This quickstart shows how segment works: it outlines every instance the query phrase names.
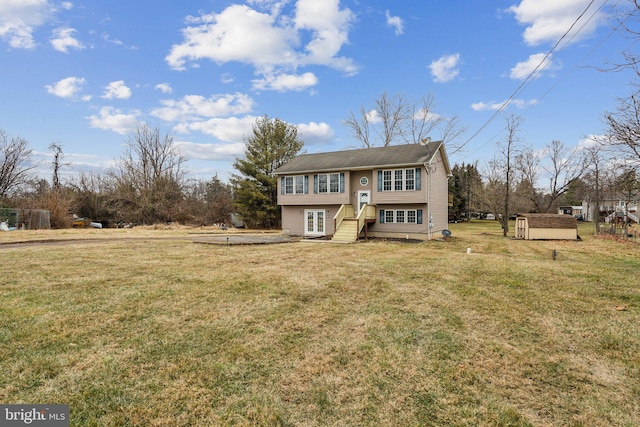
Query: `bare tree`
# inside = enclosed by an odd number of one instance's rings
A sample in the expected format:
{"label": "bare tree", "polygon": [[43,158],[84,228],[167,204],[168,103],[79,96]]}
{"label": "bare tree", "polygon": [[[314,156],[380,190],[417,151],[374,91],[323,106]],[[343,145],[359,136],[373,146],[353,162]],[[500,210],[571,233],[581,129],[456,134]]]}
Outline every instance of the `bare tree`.
{"label": "bare tree", "polygon": [[587,166],[585,178],[589,189],[587,193],[587,218],[592,206],[595,207],[594,217],[593,219],[595,228],[595,232],[599,232],[599,225],[601,220],[600,207],[603,203],[605,176],[605,170],[606,160],[604,156],[604,152],[601,145],[596,140],[596,143],[586,148],[585,155],[587,162]]}
{"label": "bare tree", "polygon": [[534,151],[531,147],[527,147],[518,154],[515,159],[517,169],[521,175],[521,180],[519,184],[520,189],[533,207],[532,211],[539,212],[543,212],[544,195],[542,191],[536,187],[538,178],[540,163],[540,154]]}
{"label": "bare tree", "polygon": [[564,145],[561,141],[554,140],[544,148],[544,155],[548,160],[547,165],[543,164],[542,168],[545,172],[546,176],[549,180],[549,185],[546,203],[542,212],[550,212],[555,202],[564,194],[569,190],[571,183],[580,178],[583,174],[587,166],[586,157],[575,149],[570,149]]}
{"label": "bare tree", "polygon": [[364,106],[360,106],[360,116],[358,117],[352,112],[350,112],[350,117],[343,122],[349,127],[350,127],[354,138],[361,142],[363,146],[368,148],[371,147],[370,134],[372,124],[370,118],[371,118],[370,114],[366,111]]}
{"label": "bare tree", "polygon": [[390,145],[402,136],[402,126],[409,116],[408,104],[404,97],[398,94],[390,96],[385,92],[376,99],[374,108],[368,111],[362,105],[360,109],[360,117],[356,117],[352,111],[350,117],[343,122],[352,130],[353,136],[361,142],[366,148],[377,145],[370,138],[372,129],[384,147]]}
{"label": "bare tree", "polygon": [[506,237],[509,231],[509,218],[517,212],[514,200],[514,192],[517,175],[516,161],[515,160],[521,149],[521,141],[518,136],[519,129],[524,119],[514,115],[504,117],[507,123],[505,128],[506,134],[504,141],[498,144],[498,154],[489,162],[488,167],[487,179],[483,201],[484,206],[498,218],[503,230],[503,236]]}
{"label": "bare tree", "polygon": [[28,182],[30,171],[36,166],[30,163],[30,159],[32,151],[28,146],[28,140],[18,137],[9,137],[6,131],[0,130],[0,199],[7,197],[21,185]]}
{"label": "bare tree", "polygon": [[70,163],[62,163],[63,157],[64,159],[64,154],[62,149],[62,145],[58,142],[52,142],[49,147],[53,154],[52,168],[53,168],[52,186],[54,190],[60,190],[60,180],[59,178],[60,170],[62,167],[70,165]]}
{"label": "bare tree", "polygon": [[[351,113],[343,123],[351,129],[353,137],[359,141],[364,147],[386,146],[401,142],[410,143],[420,143],[435,132],[440,131],[442,140],[448,142],[456,139],[467,130],[461,124],[458,116],[446,117],[439,114],[435,111],[435,100],[432,95],[424,96],[417,102],[412,102],[399,94],[390,96],[385,92],[374,101],[374,108],[368,109],[361,105],[359,115]],[[374,133],[376,137],[374,141],[371,137]]]}
{"label": "bare tree", "polygon": [[179,203],[181,199],[181,191],[185,176],[185,171],[181,168],[185,160],[178,148],[173,142],[173,138],[167,134],[161,136],[159,128],[150,128],[145,124],[138,128],[135,134],[128,138],[124,155],[110,175],[119,199],[119,210],[127,212],[132,220],[148,223],[163,221],[172,221],[179,209]]}
{"label": "bare tree", "polygon": [[605,123],[608,129],[609,142],[612,147],[618,147],[628,154],[628,157],[636,162],[640,162],[640,94],[636,93],[627,98],[620,98],[618,101],[618,107],[616,113],[605,113],[604,118]]}
{"label": "bare tree", "polygon": [[625,237],[628,235],[629,213],[628,206],[640,198],[640,178],[637,165],[633,165],[626,162],[626,164],[622,164],[618,169],[620,171],[617,175],[614,181],[615,188],[620,200],[624,202],[623,212],[624,228]]}

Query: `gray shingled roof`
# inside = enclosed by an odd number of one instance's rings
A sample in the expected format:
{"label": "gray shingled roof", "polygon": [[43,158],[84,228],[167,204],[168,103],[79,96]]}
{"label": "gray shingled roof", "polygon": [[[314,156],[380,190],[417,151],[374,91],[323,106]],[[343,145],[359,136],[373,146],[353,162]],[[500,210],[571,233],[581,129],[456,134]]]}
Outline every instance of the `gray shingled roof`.
{"label": "gray shingled roof", "polygon": [[419,144],[410,144],[332,152],[300,155],[276,170],[275,174],[302,173],[324,171],[366,169],[381,167],[396,167],[421,165],[429,161],[434,155],[442,144],[442,141],[432,141],[425,145]]}

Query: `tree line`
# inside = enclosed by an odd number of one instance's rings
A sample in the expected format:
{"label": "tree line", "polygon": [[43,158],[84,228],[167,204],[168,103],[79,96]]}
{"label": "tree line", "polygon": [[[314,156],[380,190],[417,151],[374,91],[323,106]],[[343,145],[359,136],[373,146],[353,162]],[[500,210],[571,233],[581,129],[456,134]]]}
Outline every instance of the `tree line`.
{"label": "tree line", "polygon": [[297,137],[297,128],[278,119],[273,120],[265,116],[256,120],[252,135],[244,139],[247,147],[244,159],[236,159],[234,166],[238,171],[227,184],[216,176],[208,180],[190,179],[185,168],[185,158],[168,134],[162,134],[159,128],[142,125],[126,141],[124,152],[112,168],[103,173],[82,173],[76,178],[61,182],[60,171],[65,167],[63,147],[58,141],[50,144],[52,177],[50,181],[32,174],[35,166],[28,143],[24,138],[10,136],[0,129],[0,207],[49,210],[52,228],[64,228],[72,226],[74,216],[91,219],[109,226],[136,224],[179,223],[203,226],[229,224],[235,212],[247,226],[254,228],[278,228],[280,220],[277,205],[276,182],[272,172],[298,153],[302,146]]}

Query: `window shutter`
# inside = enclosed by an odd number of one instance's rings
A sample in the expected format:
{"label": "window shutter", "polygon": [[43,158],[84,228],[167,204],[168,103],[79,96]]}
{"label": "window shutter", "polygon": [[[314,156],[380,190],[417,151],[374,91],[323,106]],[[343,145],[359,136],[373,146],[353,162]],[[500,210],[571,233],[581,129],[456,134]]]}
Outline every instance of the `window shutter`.
{"label": "window shutter", "polygon": [[285,177],[281,177],[281,194],[284,195],[285,193]]}
{"label": "window shutter", "polygon": [[385,223],[385,210],[381,210],[379,211],[380,213],[380,223],[383,224]]}
{"label": "window shutter", "polygon": [[415,187],[416,191],[421,191],[421,168],[416,168],[415,173]]}
{"label": "window shutter", "polygon": [[417,212],[417,224],[422,224],[423,222],[423,213],[422,209],[418,209]]}
{"label": "window shutter", "polygon": [[382,170],[378,170],[378,191],[381,192],[383,187],[383,182],[382,184],[383,178],[383,174]]}
{"label": "window shutter", "polygon": [[340,173],[340,193],[344,193],[345,191],[345,175],[344,173]]}
{"label": "window shutter", "polygon": [[304,178],[304,194],[308,194],[309,192],[309,179],[308,175],[305,175]]}
{"label": "window shutter", "polygon": [[318,194],[318,176],[316,173],[314,176],[314,194]]}

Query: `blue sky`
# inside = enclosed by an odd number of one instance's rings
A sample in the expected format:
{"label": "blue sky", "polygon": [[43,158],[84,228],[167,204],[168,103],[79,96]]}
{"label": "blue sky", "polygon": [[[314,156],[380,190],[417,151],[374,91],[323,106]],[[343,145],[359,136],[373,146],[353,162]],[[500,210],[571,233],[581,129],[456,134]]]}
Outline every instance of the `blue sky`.
{"label": "blue sky", "polygon": [[[504,120],[501,115],[482,128],[540,62],[542,70],[515,96],[504,111],[524,117],[520,136],[536,149],[556,139],[575,147],[589,136],[603,132],[602,113],[615,108],[616,97],[627,95],[632,76],[628,72],[606,73],[601,70],[621,61],[621,53],[634,45],[621,31],[613,31],[628,0],[454,0],[448,1],[268,0],[228,1],[112,0],[108,1],[0,0],[0,128],[10,135],[26,138],[40,161],[39,172],[46,177],[50,174],[48,145],[56,141],[64,147],[67,175],[90,170],[106,170],[122,153],[126,138],[142,121],[172,135],[188,160],[185,166],[193,177],[207,179],[215,175],[225,180],[233,173],[232,161],[243,154],[243,136],[249,135],[255,118],[266,114],[297,125],[307,153],[360,147],[342,121],[362,107],[372,108],[375,99],[384,92],[414,99],[430,95],[436,99],[436,113],[446,117],[457,115],[468,129],[459,142],[465,142],[465,149],[452,155],[451,162],[485,162],[493,155],[495,142],[503,137]],[[573,29],[549,57],[545,56],[574,23]]]}

